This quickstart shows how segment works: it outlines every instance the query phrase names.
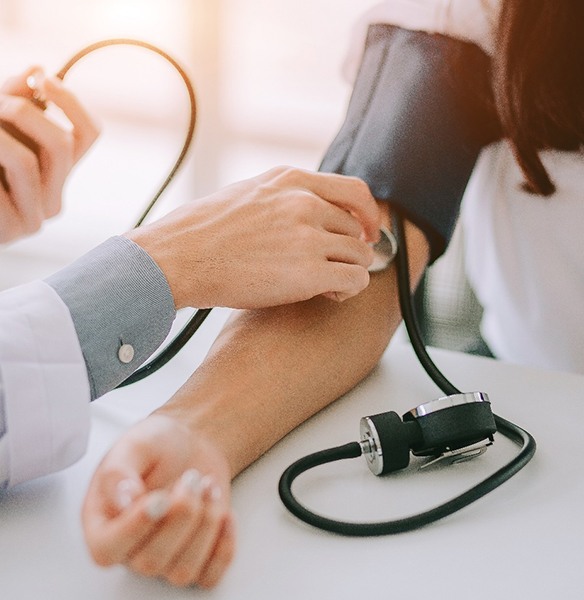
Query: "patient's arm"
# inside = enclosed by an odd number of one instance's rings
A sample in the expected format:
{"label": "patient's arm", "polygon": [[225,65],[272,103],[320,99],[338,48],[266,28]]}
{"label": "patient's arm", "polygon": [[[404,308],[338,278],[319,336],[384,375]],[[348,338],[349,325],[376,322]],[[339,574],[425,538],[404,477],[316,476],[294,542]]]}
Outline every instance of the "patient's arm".
{"label": "patient's arm", "polygon": [[[368,289],[342,304],[322,298],[283,307],[239,312],[227,323],[203,364],[169,402],[124,435],[99,466],[89,488],[82,515],[87,543],[97,563],[105,565],[123,563],[141,574],[163,577],[175,585],[199,584],[206,587],[215,585],[230,563],[235,547],[234,519],[229,504],[230,480],[292,429],[356,385],[375,366],[400,321],[394,266],[384,272],[372,276]],[[406,224],[412,283],[417,282],[428,260],[428,245],[423,234],[412,224]],[[205,475],[204,485],[196,473]]]}
{"label": "patient's arm", "polygon": [[[209,435],[225,453],[233,477],[250,464],[293,428],[356,385],[377,363],[401,319],[396,290],[395,266],[386,271],[373,276],[369,287],[357,297],[340,304],[322,299],[262,310],[240,312],[233,317],[222,331],[204,363],[189,380],[159,412],[179,418],[195,431]],[[424,236],[412,224],[406,228],[410,258],[412,282],[417,283],[427,262],[427,244]]]}

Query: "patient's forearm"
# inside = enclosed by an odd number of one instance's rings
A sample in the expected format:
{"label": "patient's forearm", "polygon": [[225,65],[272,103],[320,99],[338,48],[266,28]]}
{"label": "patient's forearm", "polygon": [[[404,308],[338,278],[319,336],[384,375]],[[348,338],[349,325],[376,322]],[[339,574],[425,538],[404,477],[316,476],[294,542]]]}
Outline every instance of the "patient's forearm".
{"label": "patient's forearm", "polygon": [[[369,287],[358,296],[341,304],[321,298],[297,304],[268,309],[239,312],[231,319],[222,331],[203,364],[169,402],[160,411],[179,417],[196,431],[211,437],[226,454],[233,476],[241,471],[296,426],[356,385],[375,366],[401,319],[396,292],[395,267],[373,276]],[[417,283],[427,261],[427,245],[424,237],[415,227],[407,224],[407,230],[412,282]]]}

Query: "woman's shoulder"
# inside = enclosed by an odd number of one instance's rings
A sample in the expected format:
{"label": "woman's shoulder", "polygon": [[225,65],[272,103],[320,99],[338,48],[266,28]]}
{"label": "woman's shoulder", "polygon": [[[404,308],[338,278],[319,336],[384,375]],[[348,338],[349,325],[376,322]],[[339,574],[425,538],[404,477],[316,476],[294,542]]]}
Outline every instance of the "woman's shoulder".
{"label": "woman's shoulder", "polygon": [[385,23],[413,31],[422,31],[434,34],[440,34],[476,44],[489,54],[493,52],[495,30],[497,24],[501,0],[386,0],[367,11],[356,24],[350,49],[343,70],[347,79],[352,80],[358,67],[367,30],[371,24]]}
{"label": "woman's shoulder", "polygon": [[408,29],[441,34],[472,42],[490,51],[493,44],[493,37],[498,18],[501,0],[387,0],[370,11],[370,18],[381,18],[386,22]]}

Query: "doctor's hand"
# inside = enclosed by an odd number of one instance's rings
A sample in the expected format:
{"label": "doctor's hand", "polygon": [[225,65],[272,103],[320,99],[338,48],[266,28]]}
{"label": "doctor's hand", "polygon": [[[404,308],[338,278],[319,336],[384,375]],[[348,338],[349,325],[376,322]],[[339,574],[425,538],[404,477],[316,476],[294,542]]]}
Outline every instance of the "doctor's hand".
{"label": "doctor's hand", "polygon": [[[40,68],[31,68],[22,74],[7,81],[0,88],[0,244],[37,231],[44,220],[56,215],[61,208],[63,186],[71,169],[97,138],[98,129],[78,100],[58,79],[45,77]],[[69,121],[70,128],[58,125],[31,101],[35,92],[38,98],[58,107]],[[30,76],[36,82],[35,91],[26,84]]]}
{"label": "doctor's hand", "polygon": [[179,420],[164,415],[154,414],[128,431],[105,457],[91,481],[85,501],[82,516],[85,537],[94,560],[102,566],[121,564],[142,575],[162,578],[177,586],[197,584],[203,587],[212,587],[218,582],[231,562],[235,545],[234,518],[229,506],[230,486],[230,472],[219,448],[207,439],[193,433]]}
{"label": "doctor's hand", "polygon": [[228,306],[234,308],[256,308],[294,303],[322,294],[339,302],[357,294],[369,284],[368,268],[374,256],[368,242],[377,241],[380,222],[379,209],[366,184],[361,180],[332,174],[316,173],[281,166],[259,176],[230,186],[204,199],[184,205],[159,221],[125,234],[148,252],[166,275],[177,307],[191,306],[195,307]]}

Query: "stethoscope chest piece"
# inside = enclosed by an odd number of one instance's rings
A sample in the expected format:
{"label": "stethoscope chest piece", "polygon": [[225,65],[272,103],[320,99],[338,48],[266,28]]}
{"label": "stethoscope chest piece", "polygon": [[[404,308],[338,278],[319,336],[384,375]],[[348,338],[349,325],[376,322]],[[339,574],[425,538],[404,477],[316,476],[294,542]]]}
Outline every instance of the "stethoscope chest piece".
{"label": "stethoscope chest piece", "polygon": [[482,453],[486,447],[492,443],[496,427],[495,421],[487,394],[480,392],[454,394],[439,398],[418,406],[405,414],[402,419],[394,412],[388,412],[362,418],[360,423],[361,447],[369,468],[374,474],[379,475],[390,473],[408,466],[411,453],[417,456],[431,456],[438,460],[447,457],[452,457],[459,460],[470,458]]}

